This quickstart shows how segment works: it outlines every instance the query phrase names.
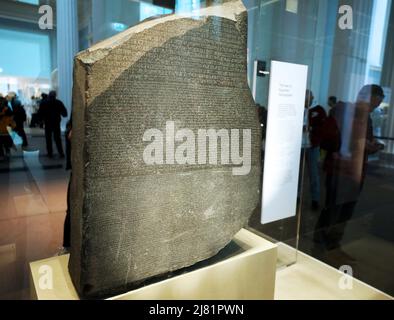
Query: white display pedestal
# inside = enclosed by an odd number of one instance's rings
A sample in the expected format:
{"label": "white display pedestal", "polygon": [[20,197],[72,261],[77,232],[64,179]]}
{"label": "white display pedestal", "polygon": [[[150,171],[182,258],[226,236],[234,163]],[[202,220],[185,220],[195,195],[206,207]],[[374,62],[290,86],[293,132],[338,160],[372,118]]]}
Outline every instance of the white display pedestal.
{"label": "white display pedestal", "polygon": [[[172,278],[137,289],[109,299],[112,300],[132,300],[136,299],[143,300],[174,300],[178,299],[197,300],[239,300],[246,299],[251,300],[274,299],[275,280],[277,257],[277,247],[270,242],[246,230],[242,229],[235,237],[233,242],[239,249],[237,253],[223,260]],[[30,263],[31,298],[41,300],[74,300],[79,298],[69,276],[68,267],[69,254],[39,261]],[[47,279],[53,279],[52,283]]]}

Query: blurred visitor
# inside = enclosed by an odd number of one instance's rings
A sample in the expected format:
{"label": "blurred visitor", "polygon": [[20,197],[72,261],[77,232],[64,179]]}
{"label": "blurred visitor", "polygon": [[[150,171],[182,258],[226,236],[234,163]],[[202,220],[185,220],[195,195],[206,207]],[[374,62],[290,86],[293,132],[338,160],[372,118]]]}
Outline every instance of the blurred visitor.
{"label": "blurred visitor", "polygon": [[373,128],[371,114],[383,102],[384,96],[382,88],[377,85],[366,85],[360,91],[356,103],[349,103],[339,102],[332,109],[322,131],[322,146],[327,152],[324,167],[326,174],[326,195],[325,206],[321,213],[315,228],[314,237],[315,244],[321,244],[325,250],[339,249],[347,223],[351,219],[364,184],[366,173],[368,155],[374,154],[383,149],[383,145],[376,141],[373,135]]}
{"label": "blurred visitor", "polygon": [[44,123],[40,116],[39,111],[40,105],[45,101],[48,99],[48,95],[44,93],[42,93],[41,96],[41,98],[35,98],[34,101],[32,116],[30,124],[30,128],[35,128],[37,127],[44,128]]}
{"label": "blurred visitor", "polygon": [[67,117],[67,110],[62,102],[56,98],[56,92],[52,90],[49,94],[47,99],[43,99],[40,105],[39,112],[39,116],[43,119],[45,128],[46,143],[47,149],[47,156],[51,158],[53,157],[52,138],[53,137],[59,154],[61,158],[65,157],[62,144],[61,137],[61,117]]}
{"label": "blurred visitor", "polygon": [[8,106],[8,109],[11,111],[9,112],[13,112],[12,103],[13,101],[16,97],[16,93],[11,91],[11,92],[8,93],[6,97]]}
{"label": "blurred visitor", "polygon": [[330,96],[328,99],[328,106],[330,110],[337,105],[338,101],[337,97],[333,96]]}
{"label": "blurred visitor", "polygon": [[304,143],[306,163],[309,177],[309,182],[311,197],[311,206],[312,210],[318,210],[320,206],[320,170],[319,166],[320,156],[320,145],[322,137],[321,134],[324,123],[327,117],[326,113],[323,107],[319,105],[311,108],[314,98],[313,93],[310,89],[306,91],[305,107],[307,118],[304,125],[308,127],[304,129],[304,135],[309,134],[303,139],[307,139]]}
{"label": "blurred visitor", "polygon": [[13,146],[13,141],[9,133],[8,128],[14,129],[17,126],[13,120],[12,112],[9,108],[7,99],[0,97],[0,160],[3,160],[10,155],[10,150]]}
{"label": "blurred visitor", "polygon": [[11,102],[12,107],[13,111],[13,119],[16,125],[14,131],[21,137],[23,142],[22,147],[27,147],[28,145],[27,137],[24,128],[24,122],[25,124],[27,118],[26,116],[26,112],[20,100],[16,97],[13,98]]}

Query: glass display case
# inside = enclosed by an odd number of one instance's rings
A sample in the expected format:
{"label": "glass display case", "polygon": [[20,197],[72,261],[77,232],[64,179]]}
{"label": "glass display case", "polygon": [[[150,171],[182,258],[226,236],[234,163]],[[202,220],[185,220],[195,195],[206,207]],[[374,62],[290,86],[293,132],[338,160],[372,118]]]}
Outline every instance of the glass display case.
{"label": "glass display case", "polygon": [[[394,6],[391,0],[211,0],[141,1],[119,0],[1,1],[0,17],[0,41],[13,49],[0,52],[0,91],[4,98],[2,108],[12,110],[18,98],[27,112],[26,130],[28,146],[9,125],[3,133],[13,139],[9,148],[2,142],[0,170],[2,208],[0,218],[0,298],[28,298],[30,262],[45,259],[70,246],[70,227],[75,234],[71,261],[74,285],[86,293],[93,292],[98,278],[110,281],[111,267],[118,262],[119,269],[126,271],[124,284],[114,286],[123,292],[142,287],[143,282],[128,288],[128,280],[135,272],[137,281],[149,279],[149,284],[180,275],[179,269],[192,274],[194,263],[216,263],[217,253],[225,247],[225,260],[249,251],[255,235],[268,246],[268,261],[275,260],[277,271],[298,263],[300,254],[306,254],[339,270],[350,267],[354,277],[390,295],[394,294],[391,272],[394,266],[393,235],[394,221],[392,216],[394,113],[392,97],[394,86],[393,58]],[[55,88],[67,111],[67,117],[62,118],[62,144],[66,154],[51,155],[48,146],[52,133],[58,148],[56,133],[45,131],[46,124],[39,110],[47,94]],[[42,5],[53,7],[54,25],[46,31],[38,27],[38,8]],[[201,140],[210,138],[209,129],[216,130],[217,148],[199,154]],[[134,244],[133,254],[143,260],[137,261],[123,253]],[[139,268],[161,269],[139,274]],[[183,221],[185,213],[199,217]],[[272,255],[273,247],[277,247],[277,260]],[[232,240],[242,228],[240,240]],[[143,234],[139,239],[124,234]],[[215,167],[213,152],[221,166]],[[157,258],[167,254],[171,261]],[[30,269],[39,272],[37,265],[32,264]],[[270,291],[273,279],[266,279]],[[156,141],[162,141],[162,149],[157,148]]]}

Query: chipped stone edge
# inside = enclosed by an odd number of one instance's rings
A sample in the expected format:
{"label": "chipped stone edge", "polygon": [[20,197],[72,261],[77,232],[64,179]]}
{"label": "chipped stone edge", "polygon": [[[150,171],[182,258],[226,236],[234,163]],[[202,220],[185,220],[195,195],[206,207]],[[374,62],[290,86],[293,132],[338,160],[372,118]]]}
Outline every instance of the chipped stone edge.
{"label": "chipped stone edge", "polygon": [[133,36],[157,25],[171,21],[174,21],[180,19],[187,18],[199,20],[204,20],[211,16],[215,16],[225,18],[236,22],[238,16],[246,11],[246,9],[241,0],[234,0],[236,1],[227,2],[223,4],[192,11],[192,12],[181,14],[173,14],[156,19],[143,22],[123,32],[108,39],[98,43],[86,50],[79,53],[76,58],[85,64],[93,64],[102,59],[109,54],[111,50],[128,41]]}

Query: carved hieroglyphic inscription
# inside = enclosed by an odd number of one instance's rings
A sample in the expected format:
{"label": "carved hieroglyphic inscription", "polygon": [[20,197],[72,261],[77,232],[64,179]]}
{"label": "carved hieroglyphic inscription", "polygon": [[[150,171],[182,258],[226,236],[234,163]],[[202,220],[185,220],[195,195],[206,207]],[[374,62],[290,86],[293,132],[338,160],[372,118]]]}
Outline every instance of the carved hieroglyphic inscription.
{"label": "carved hieroglyphic inscription", "polygon": [[[239,10],[240,1],[223,4],[227,11],[235,8],[234,20],[218,15],[161,18],[154,23],[146,22],[126,31],[124,37],[84,52],[76,56],[73,107],[73,175],[71,187],[72,248],[69,269],[76,288],[82,296],[93,297],[129,289],[139,285],[144,280],[192,265],[218,253],[245,224],[259,200],[260,162],[260,128],[256,110],[247,82],[246,42],[247,20],[246,10]],[[176,130],[187,128],[195,132],[201,129],[251,129],[251,168],[249,174],[234,177],[231,164],[161,165],[147,165],[142,156],[147,143],[143,141],[144,132],[152,127],[164,131],[167,121],[175,122]]]}

